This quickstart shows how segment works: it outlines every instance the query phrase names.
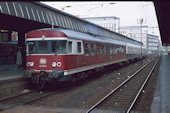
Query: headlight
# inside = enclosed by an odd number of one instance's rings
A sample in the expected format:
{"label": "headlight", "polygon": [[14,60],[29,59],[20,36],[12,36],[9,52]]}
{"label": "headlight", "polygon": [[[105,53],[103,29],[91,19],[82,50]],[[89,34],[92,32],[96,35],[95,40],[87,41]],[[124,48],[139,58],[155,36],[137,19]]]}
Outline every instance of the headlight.
{"label": "headlight", "polygon": [[57,67],[61,67],[62,63],[61,62],[57,62]]}
{"label": "headlight", "polygon": [[33,67],[34,66],[34,62],[30,62],[30,66]]}
{"label": "headlight", "polygon": [[29,67],[30,66],[30,62],[27,62],[27,66]]}
{"label": "headlight", "polygon": [[53,62],[52,65],[52,67],[56,67],[57,63],[55,62]]}
{"label": "headlight", "polygon": [[34,66],[34,62],[27,62],[27,66],[30,67],[30,66],[33,67]]}

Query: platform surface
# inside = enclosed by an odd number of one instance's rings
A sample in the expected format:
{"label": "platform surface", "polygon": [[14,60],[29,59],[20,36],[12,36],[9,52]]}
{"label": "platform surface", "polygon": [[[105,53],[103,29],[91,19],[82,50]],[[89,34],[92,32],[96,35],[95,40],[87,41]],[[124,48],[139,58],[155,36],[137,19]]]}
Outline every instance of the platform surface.
{"label": "platform surface", "polygon": [[14,65],[12,66],[7,66],[9,67],[1,66],[0,71],[0,81],[2,81],[10,79],[20,78],[24,77],[24,68],[20,67],[19,69],[18,66]]}
{"label": "platform surface", "polygon": [[162,57],[162,61],[160,67],[157,83],[154,96],[154,99],[152,103],[151,109],[151,113],[170,113],[170,54],[163,54]]}

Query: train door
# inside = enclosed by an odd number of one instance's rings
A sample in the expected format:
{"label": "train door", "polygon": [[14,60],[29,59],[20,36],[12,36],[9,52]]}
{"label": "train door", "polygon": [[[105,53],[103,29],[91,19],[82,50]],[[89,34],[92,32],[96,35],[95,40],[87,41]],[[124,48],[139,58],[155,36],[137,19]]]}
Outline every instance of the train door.
{"label": "train door", "polygon": [[76,64],[77,62],[77,67],[82,67],[84,63],[83,60],[83,53],[84,53],[83,49],[83,45],[82,41],[77,40],[75,44],[76,50],[77,56],[76,54],[77,59]]}
{"label": "train door", "polygon": [[90,58],[89,60],[90,56],[90,43],[88,42],[84,42],[84,53],[83,62],[84,60],[83,65],[85,66],[89,64],[90,62]]}
{"label": "train door", "polygon": [[97,50],[98,62],[96,63],[102,63],[102,45],[101,44],[97,44]]}

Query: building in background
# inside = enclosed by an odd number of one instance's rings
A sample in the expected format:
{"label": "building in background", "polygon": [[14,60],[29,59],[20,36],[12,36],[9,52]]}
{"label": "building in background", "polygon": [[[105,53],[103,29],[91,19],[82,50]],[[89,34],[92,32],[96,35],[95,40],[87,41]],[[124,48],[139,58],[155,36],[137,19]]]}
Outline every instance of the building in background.
{"label": "building in background", "polygon": [[168,52],[169,55],[170,53],[170,46],[167,46]]}
{"label": "building in background", "polygon": [[119,33],[120,23],[120,18],[113,16],[109,16],[111,17],[95,17],[81,18],[87,20],[88,21],[103,27],[113,31]]}
{"label": "building in background", "polygon": [[168,53],[168,49],[170,49],[170,47],[168,46],[162,46],[161,49],[161,53]]}
{"label": "building in background", "polygon": [[149,34],[148,30],[149,30],[148,26],[144,25],[146,26],[121,26],[120,29],[120,34],[121,34],[128,37],[136,40],[141,42],[141,40],[145,48],[146,47],[147,49],[149,54],[154,53],[156,53],[160,51],[160,47],[161,45],[159,39],[159,37],[158,36]]}
{"label": "building in background", "polygon": [[154,35],[148,34],[147,35],[147,46],[148,54],[157,53],[160,51],[160,42],[158,38],[159,37]]}
{"label": "building in background", "polygon": [[[141,40],[144,45],[144,47],[147,47],[147,38],[148,30],[148,26],[141,26],[143,27],[139,26],[121,26],[120,29],[120,34],[121,34],[128,37],[141,42]],[[141,38],[142,36],[142,40]]]}

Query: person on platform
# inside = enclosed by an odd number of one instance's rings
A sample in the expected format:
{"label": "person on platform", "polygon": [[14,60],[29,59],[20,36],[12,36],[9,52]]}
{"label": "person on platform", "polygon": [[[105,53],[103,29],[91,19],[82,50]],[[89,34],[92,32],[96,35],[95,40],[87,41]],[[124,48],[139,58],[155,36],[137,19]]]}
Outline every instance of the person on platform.
{"label": "person on platform", "polygon": [[18,47],[18,50],[16,56],[16,63],[18,66],[19,67],[23,66],[22,65],[22,60],[21,51],[22,47]]}

